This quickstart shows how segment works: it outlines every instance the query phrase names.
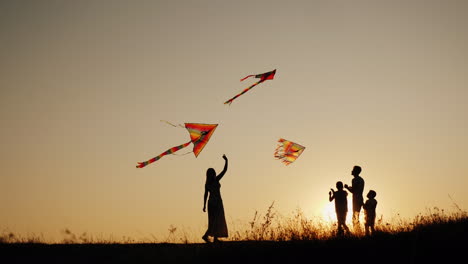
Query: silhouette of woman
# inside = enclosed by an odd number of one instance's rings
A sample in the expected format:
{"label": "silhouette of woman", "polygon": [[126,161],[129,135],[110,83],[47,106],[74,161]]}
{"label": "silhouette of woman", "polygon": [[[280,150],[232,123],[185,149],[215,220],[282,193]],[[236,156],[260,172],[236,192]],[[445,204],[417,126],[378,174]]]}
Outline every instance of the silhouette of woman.
{"label": "silhouette of woman", "polygon": [[224,169],[220,174],[216,176],[216,172],[213,168],[209,168],[206,173],[206,179],[204,197],[204,201],[203,212],[206,212],[206,204],[209,193],[208,206],[208,227],[205,233],[202,238],[206,243],[210,242],[207,236],[211,236],[214,238],[213,242],[219,242],[218,237],[228,237],[228,231],[225,218],[223,204],[220,191],[221,186],[219,182],[222,178],[226,172],[228,167],[228,161],[227,157],[223,154],[223,158],[225,161]]}

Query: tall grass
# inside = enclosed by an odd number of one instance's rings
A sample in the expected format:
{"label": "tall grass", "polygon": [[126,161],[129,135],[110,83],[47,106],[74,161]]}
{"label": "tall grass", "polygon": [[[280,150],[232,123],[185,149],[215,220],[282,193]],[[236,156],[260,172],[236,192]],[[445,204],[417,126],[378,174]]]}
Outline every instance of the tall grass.
{"label": "tall grass", "polygon": [[43,234],[38,235],[33,233],[29,233],[25,235],[19,235],[7,230],[3,230],[0,234],[0,243],[11,243],[34,244],[53,244],[57,243],[62,244],[102,244],[125,243],[133,243],[137,241],[129,237],[124,237],[117,239],[111,236],[107,238],[100,236],[96,236],[88,234],[85,232],[80,234],[76,234],[67,228],[60,231],[63,238],[58,241],[52,241],[45,239]]}
{"label": "tall grass", "polygon": [[42,234],[39,235],[35,234],[28,234],[25,236],[21,236],[14,233],[10,231],[4,230],[0,235],[0,243],[31,243],[29,244],[36,243],[44,243],[42,242],[46,240]]}
{"label": "tall grass", "polygon": [[[274,208],[274,201],[263,214],[256,211],[251,221],[237,225],[231,225],[231,235],[226,241],[302,241],[335,239],[336,235],[336,223],[326,221],[319,217],[307,218],[300,209],[295,210],[291,215],[283,216]],[[29,234],[21,236],[7,230],[0,233],[0,243],[36,243],[85,244],[123,244],[146,243],[201,243],[201,234],[196,234],[171,225],[168,229],[168,236],[159,239],[152,235],[148,238],[136,239],[129,237],[116,238],[111,236],[106,238],[99,236],[94,236],[86,233],[76,234],[67,228],[61,231],[62,239],[58,241],[47,241],[42,234]],[[454,203],[455,210],[449,213],[437,207],[428,208],[424,213],[420,213],[411,219],[405,219],[397,215],[388,220],[380,216],[375,223],[376,234],[396,234],[408,232],[418,232],[419,230],[432,229],[453,224],[461,224],[468,225],[468,213]],[[347,237],[365,237],[364,230],[353,230]]]}
{"label": "tall grass", "polygon": [[[252,220],[247,226],[240,230],[236,230],[230,240],[235,241],[284,241],[307,240],[321,240],[332,239],[337,236],[337,224],[332,222],[328,222],[319,217],[311,218],[307,218],[299,208],[289,216],[282,216],[277,213],[274,208],[274,203],[272,203],[263,215],[256,212]],[[398,215],[388,220],[381,216],[377,219],[375,226],[376,234],[395,234],[407,232],[413,232],[428,228],[435,228],[444,225],[463,223],[468,224],[468,213],[455,204],[456,210],[448,213],[443,210],[436,207],[426,209],[426,212],[418,214],[412,219],[405,219]],[[350,225],[352,232],[347,237],[364,237],[363,222],[360,228],[354,231]]]}
{"label": "tall grass", "polygon": [[332,226],[328,223],[319,218],[307,219],[301,210],[297,209],[291,216],[286,217],[281,215],[274,209],[274,201],[266,211],[264,215],[259,214],[257,210],[252,220],[248,223],[248,227],[241,230],[235,231],[231,239],[233,241],[278,241],[301,240],[323,239],[329,237],[331,233]]}

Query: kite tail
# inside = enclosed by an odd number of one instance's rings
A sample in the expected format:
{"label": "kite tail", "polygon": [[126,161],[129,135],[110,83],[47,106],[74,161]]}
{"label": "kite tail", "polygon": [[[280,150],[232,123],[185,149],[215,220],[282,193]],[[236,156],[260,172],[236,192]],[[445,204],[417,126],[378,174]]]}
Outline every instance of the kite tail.
{"label": "kite tail", "polygon": [[[285,157],[284,154],[285,156],[285,149],[283,144],[281,144],[285,141],[283,139],[279,139],[281,140],[278,140],[278,145],[276,149],[275,148],[274,157],[277,159],[281,159]],[[284,163],[284,160],[283,161]]]}
{"label": "kite tail", "polygon": [[275,151],[274,153],[274,157],[277,159],[281,159],[285,157],[284,154],[285,156],[285,150],[283,146],[278,146]]}
{"label": "kite tail", "polygon": [[242,81],[250,77],[255,76],[257,75],[249,75],[241,79],[239,80]]}
{"label": "kite tail", "polygon": [[275,158],[279,160],[286,165],[290,165],[292,163],[291,161],[287,159],[290,155],[281,155],[275,152]]}
{"label": "kite tail", "polygon": [[262,80],[259,81],[253,84],[252,85],[245,89],[240,93],[236,95],[232,98],[228,100],[225,102],[224,103],[224,104],[228,104],[230,105],[233,101],[234,100],[238,97],[245,93],[251,89],[255,86],[261,83],[262,82],[264,81]]}
{"label": "kite tail", "polygon": [[177,151],[188,146],[193,141],[190,141],[186,143],[175,147],[173,147],[157,156],[147,161],[142,162],[138,162],[138,165],[136,165],[136,168],[142,168],[158,160],[164,156],[170,154],[172,154]]}
{"label": "kite tail", "polygon": [[[287,158],[295,158],[295,156],[294,155],[288,154],[288,149],[283,143],[287,141],[284,139],[280,138],[278,141],[278,145],[274,153],[274,157],[279,160],[286,165],[290,165],[292,162]],[[293,152],[297,152],[298,151],[292,150]],[[290,148],[289,151],[291,151]]]}

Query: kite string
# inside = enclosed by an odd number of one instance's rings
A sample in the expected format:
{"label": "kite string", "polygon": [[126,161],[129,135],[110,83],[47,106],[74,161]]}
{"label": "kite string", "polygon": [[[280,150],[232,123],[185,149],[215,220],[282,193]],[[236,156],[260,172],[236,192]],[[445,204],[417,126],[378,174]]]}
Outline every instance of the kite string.
{"label": "kite string", "polygon": [[[167,123],[167,124],[173,126],[173,127],[177,127],[186,128],[180,124],[176,125],[169,122],[170,121],[163,120],[159,120],[162,122]],[[194,152],[192,151],[182,154],[172,153],[172,155],[181,156],[183,156]]]}
{"label": "kite string", "polygon": [[172,155],[180,156],[184,156],[188,154],[193,153],[193,151],[188,152],[183,154],[180,154],[172,153]]}
{"label": "kite string", "polygon": [[159,121],[164,122],[174,127],[177,127],[186,128],[180,124],[176,125],[173,124],[165,120],[161,120]]}

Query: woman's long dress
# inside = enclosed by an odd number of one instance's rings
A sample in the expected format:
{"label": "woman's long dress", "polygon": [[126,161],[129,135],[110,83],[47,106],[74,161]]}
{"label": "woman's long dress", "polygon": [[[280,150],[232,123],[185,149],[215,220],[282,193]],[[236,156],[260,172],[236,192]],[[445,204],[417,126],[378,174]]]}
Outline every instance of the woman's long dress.
{"label": "woman's long dress", "polygon": [[216,181],[210,184],[206,184],[205,187],[210,193],[208,203],[208,229],[206,234],[210,236],[217,237],[228,237],[228,231],[226,222],[225,217],[223,203],[220,192],[220,186],[221,188],[220,182]]}

